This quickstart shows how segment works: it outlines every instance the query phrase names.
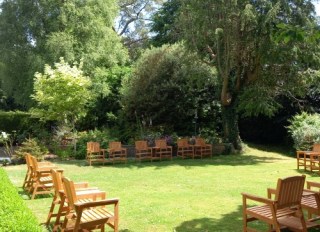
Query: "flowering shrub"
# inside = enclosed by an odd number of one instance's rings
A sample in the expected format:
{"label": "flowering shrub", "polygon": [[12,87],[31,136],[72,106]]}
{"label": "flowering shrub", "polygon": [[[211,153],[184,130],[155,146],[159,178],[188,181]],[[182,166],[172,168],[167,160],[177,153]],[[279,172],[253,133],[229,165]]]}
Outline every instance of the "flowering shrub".
{"label": "flowering shrub", "polygon": [[309,150],[312,146],[315,143],[319,143],[320,141],[320,115],[318,114],[308,114],[304,112],[303,113],[295,116],[290,120],[290,125],[287,127],[289,132],[291,135],[294,142],[294,146],[296,149],[303,150]]}

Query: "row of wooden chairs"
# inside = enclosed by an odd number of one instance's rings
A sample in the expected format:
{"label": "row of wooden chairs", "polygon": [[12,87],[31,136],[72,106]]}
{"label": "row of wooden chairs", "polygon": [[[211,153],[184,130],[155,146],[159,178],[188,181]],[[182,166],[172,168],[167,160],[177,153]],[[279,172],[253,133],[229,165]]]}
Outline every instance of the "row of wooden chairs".
{"label": "row of wooden chairs", "polygon": [[320,144],[314,144],[311,151],[304,151],[300,150],[296,151],[297,165],[297,169],[300,169],[300,167],[303,167],[305,171],[307,170],[313,172],[318,172],[316,173],[320,174]]}
{"label": "row of wooden chairs", "polygon": [[[94,162],[104,163],[108,163],[112,162],[113,164],[116,162],[127,162],[127,149],[122,147],[122,146],[121,142],[114,141],[109,143],[109,149],[105,149],[101,148],[99,143],[91,141],[87,143],[87,152],[86,159],[90,166]],[[108,158],[106,156],[106,152],[108,152],[109,153]]]}
{"label": "row of wooden chairs", "polygon": [[[149,161],[166,159],[167,158],[172,160],[172,146],[168,146],[165,139],[161,139],[159,140],[155,140],[155,146],[153,147],[148,146],[147,141],[135,141],[135,156],[136,160],[151,160]],[[204,139],[200,138],[197,138],[194,145],[188,143],[188,139],[178,139],[177,144],[177,156],[184,159],[187,158],[197,158],[212,157],[212,145],[205,143]]]}
{"label": "row of wooden chairs", "polygon": [[[249,222],[259,220],[269,224],[269,231],[273,231],[280,232],[282,228],[287,228],[291,231],[300,231],[307,232],[308,229],[315,227],[319,227],[320,224],[313,222],[320,219],[320,195],[319,191],[320,187],[320,183],[307,181],[307,189],[304,189],[305,179],[305,175],[300,176],[295,176],[282,179],[280,177],[278,180],[276,189],[268,188],[267,190],[268,198],[265,198],[246,193],[242,193],[243,199],[243,231],[255,231],[250,224],[249,228]],[[302,210],[306,210],[308,214],[308,218],[306,221]],[[251,202],[259,203],[255,206],[251,206]],[[318,188],[318,191],[314,191],[314,188]]]}
{"label": "row of wooden chairs", "polygon": [[[53,231],[83,231],[90,231],[94,229],[99,229],[104,232],[105,225],[110,226],[114,231],[118,231],[119,211],[119,199],[106,199],[106,192],[100,190],[96,187],[89,187],[87,182],[75,183],[69,179],[63,176],[63,170],[58,168],[53,164],[49,162],[38,162],[36,158],[30,154],[26,154],[27,170],[23,185],[23,188],[31,194],[31,199],[34,199],[36,195],[53,193],[53,198],[46,223],[48,227],[52,218],[56,219],[53,225]],[[63,223],[60,217],[64,217]]]}

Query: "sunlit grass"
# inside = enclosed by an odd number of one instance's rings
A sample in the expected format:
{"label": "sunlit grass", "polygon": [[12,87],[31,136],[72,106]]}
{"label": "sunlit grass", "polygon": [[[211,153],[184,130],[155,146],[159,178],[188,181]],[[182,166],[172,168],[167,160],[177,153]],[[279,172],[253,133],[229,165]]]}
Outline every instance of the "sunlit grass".
{"label": "sunlit grass", "polygon": [[[75,181],[88,181],[91,186],[96,186],[103,190],[107,191],[109,198],[120,197],[120,231],[133,232],[159,232],[174,231],[178,232],[233,231],[242,231],[242,199],[241,192],[247,192],[266,197],[266,188],[275,186],[278,178],[301,174],[302,172],[296,170],[296,159],[287,152],[278,150],[274,152],[268,147],[258,149],[249,147],[243,155],[216,156],[211,159],[197,160],[185,160],[175,159],[171,161],[137,163],[131,160],[127,164],[87,166],[84,161],[66,162],[57,162],[58,166],[64,169],[64,175]],[[48,197],[31,200],[19,189],[20,193],[37,217],[40,223],[45,222],[52,198]],[[10,179],[16,187],[21,187],[26,169],[25,165],[5,167]],[[308,180],[320,181],[320,177],[315,174],[306,173]]]}

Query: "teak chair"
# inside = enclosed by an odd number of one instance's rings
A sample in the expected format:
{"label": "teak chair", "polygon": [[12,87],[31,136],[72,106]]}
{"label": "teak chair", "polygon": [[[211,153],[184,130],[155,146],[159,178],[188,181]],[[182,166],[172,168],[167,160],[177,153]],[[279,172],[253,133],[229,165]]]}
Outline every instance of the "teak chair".
{"label": "teak chair", "polygon": [[[63,187],[62,178],[62,173],[57,171],[53,169],[51,169],[51,174],[53,182],[54,190],[54,194],[50,209],[48,215],[46,223],[47,226],[49,226],[51,219],[55,216],[56,220],[53,227],[53,231],[57,231],[60,225],[60,219],[63,215],[64,217],[68,211],[68,201]],[[76,190],[76,194],[82,198],[85,197],[89,197],[86,201],[90,201],[90,197],[93,197],[91,196],[97,197],[97,196],[103,199],[105,199],[105,192],[100,191],[97,187],[89,187],[87,182],[82,182],[80,183],[74,183]],[[58,209],[55,209],[57,205]]]}
{"label": "teak chair", "polygon": [[177,142],[177,147],[178,145],[177,152],[177,156],[183,158],[194,158],[194,148],[193,146],[189,144],[187,139],[179,139]]}
{"label": "teak chair", "polygon": [[311,158],[315,161],[313,165],[314,167],[314,169],[320,169],[315,167],[316,163],[319,163],[318,157],[320,154],[320,144],[314,144],[311,151],[306,151],[298,150],[296,151],[297,165],[297,169],[299,170],[301,165],[302,166],[304,167],[304,170],[310,169],[312,172]]}
{"label": "teak chair", "polygon": [[[311,221],[315,221],[320,219],[320,191],[319,193],[320,187],[320,183],[316,182],[307,181],[307,190],[304,190],[303,196],[301,201],[301,205],[303,209],[307,211],[308,215],[308,220]],[[314,190],[316,189],[317,191]]]}
{"label": "teak chair", "polygon": [[114,165],[115,161],[122,161],[126,163],[127,161],[127,149],[122,147],[122,146],[121,142],[118,142],[114,141],[109,143],[109,158],[113,163]]}
{"label": "teak chair", "polygon": [[140,161],[141,163],[141,160],[151,160],[152,162],[152,148],[148,146],[147,141],[142,141],[143,140],[139,141],[135,141],[135,159]]}
{"label": "teak chair", "polygon": [[51,175],[51,169],[55,169],[63,173],[63,169],[58,169],[58,168],[54,166],[46,167],[39,167],[37,159],[33,156],[31,156],[31,167],[33,175],[32,180],[32,187],[30,193],[31,191],[31,199],[34,199],[36,195],[49,194],[53,193],[53,183]]}
{"label": "teak chair", "polygon": [[194,148],[194,157],[200,157],[202,159],[204,157],[212,157],[212,146],[211,144],[207,144],[203,138],[196,138]]}
{"label": "teak chair", "polygon": [[[27,153],[26,152],[25,157],[27,168],[27,170],[22,187],[25,190],[29,192],[30,192],[33,184],[32,178],[33,180],[34,174],[32,169],[32,165],[31,156],[33,156],[29,153]],[[54,166],[55,165],[50,162],[49,162],[43,161],[45,162],[37,162],[40,168],[49,167],[49,168]]]}
{"label": "teak chair", "polygon": [[[263,221],[269,225],[269,229],[274,231],[279,232],[281,227],[286,227],[293,231],[301,231],[306,232],[309,227],[315,226],[315,224],[310,222],[306,223],[304,219],[301,207],[301,201],[305,179],[305,175],[297,176],[288,177],[283,179],[279,178],[278,180],[276,189],[268,189],[268,198],[261,197],[245,193],[242,193],[243,199],[243,231],[254,231],[248,225],[249,222],[257,220]],[[250,207],[248,201],[260,202],[260,205]],[[274,200],[269,198],[271,198],[271,194],[274,194]]]}
{"label": "teak chair", "polygon": [[[80,202],[78,197],[76,193],[75,186],[73,182],[67,178],[63,177],[63,181],[66,195],[68,200],[69,208],[62,227],[62,232],[67,231],[79,231],[86,230],[101,229],[103,232],[106,224],[112,228],[116,232],[118,232],[119,210],[119,199],[112,199],[102,200],[87,202]],[[113,210],[111,212],[107,206],[112,206]]]}
{"label": "teak chair", "polygon": [[92,142],[87,142],[87,152],[86,159],[90,166],[94,162],[99,162],[104,164],[106,161],[105,157],[105,153],[106,149],[102,149],[101,150],[100,145],[98,142],[94,142],[90,141]]}
{"label": "teak chair", "polygon": [[168,146],[166,140],[164,139],[158,139],[160,140],[155,140],[155,147],[153,147],[154,151],[153,155],[153,159],[159,159],[161,160],[165,158],[168,158],[172,160],[172,146]]}

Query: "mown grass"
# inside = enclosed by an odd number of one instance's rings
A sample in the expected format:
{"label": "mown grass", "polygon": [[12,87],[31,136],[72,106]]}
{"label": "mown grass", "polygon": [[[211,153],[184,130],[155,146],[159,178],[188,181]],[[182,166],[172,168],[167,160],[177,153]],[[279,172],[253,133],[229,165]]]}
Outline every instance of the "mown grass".
{"label": "mown grass", "polygon": [[[64,175],[75,181],[88,181],[91,186],[96,186],[103,190],[107,191],[109,198],[120,197],[120,232],[165,232],[169,231],[186,232],[242,231],[242,199],[241,192],[246,192],[266,197],[266,188],[271,187],[276,187],[277,178],[303,174],[296,169],[296,160],[293,154],[280,150],[273,152],[271,147],[261,147],[255,148],[249,147],[245,153],[241,155],[216,156],[211,159],[197,160],[183,160],[175,159],[171,161],[137,163],[131,160],[128,164],[86,166],[84,161],[57,162],[58,166],[64,169]],[[48,197],[30,200],[19,187],[20,194],[41,223],[45,222],[52,198]],[[26,170],[25,164],[5,168],[13,184],[20,187]],[[320,177],[316,174],[306,173],[308,180],[320,181]],[[264,226],[258,223],[256,227],[264,230]]]}

